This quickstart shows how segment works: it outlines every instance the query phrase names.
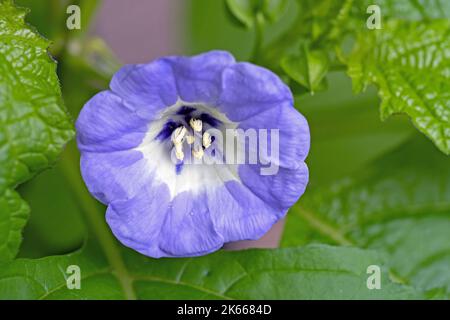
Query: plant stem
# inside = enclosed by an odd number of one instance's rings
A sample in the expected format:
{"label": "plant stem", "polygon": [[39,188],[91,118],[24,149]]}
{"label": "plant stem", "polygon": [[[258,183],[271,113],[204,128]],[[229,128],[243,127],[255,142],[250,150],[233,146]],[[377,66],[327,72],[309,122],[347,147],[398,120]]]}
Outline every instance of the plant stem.
{"label": "plant stem", "polygon": [[255,37],[251,59],[252,62],[257,63],[259,60],[260,54],[262,50],[263,43],[264,23],[264,17],[262,13],[258,12],[255,16],[254,26],[255,32]]}
{"label": "plant stem", "polygon": [[67,147],[65,154],[66,157],[60,162],[62,172],[69,184],[85,218],[87,224],[94,234],[104,252],[106,257],[123,289],[125,297],[129,300],[135,300],[136,296],[132,284],[133,280],[127,270],[120,253],[120,249],[102,217],[103,213],[99,211],[100,206],[91,196],[87,191],[82,180],[78,170],[79,166],[79,158],[76,152],[75,142],[71,142]]}

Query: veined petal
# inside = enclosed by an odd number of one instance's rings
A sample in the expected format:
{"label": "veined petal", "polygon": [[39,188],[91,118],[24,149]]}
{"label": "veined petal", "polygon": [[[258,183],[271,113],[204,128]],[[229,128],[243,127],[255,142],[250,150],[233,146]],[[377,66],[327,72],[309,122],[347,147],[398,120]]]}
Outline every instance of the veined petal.
{"label": "veined petal", "polygon": [[290,89],[283,83],[279,77],[272,72],[264,68],[248,63],[237,63],[223,70],[222,77],[222,91],[219,99],[218,108],[227,115],[230,120],[239,122],[244,120],[268,109],[276,107],[286,102],[293,103],[293,98]]}
{"label": "veined petal", "polygon": [[169,255],[174,256],[196,256],[215,251],[223,246],[224,241],[222,235],[215,230],[214,224],[207,206],[207,198],[202,194],[194,194],[191,192],[183,192],[175,197],[172,202],[166,215],[166,219],[161,229],[160,248]]}
{"label": "veined petal", "polygon": [[115,200],[120,200],[132,198],[142,189],[144,185],[150,183],[153,177],[148,169],[147,161],[143,156],[141,152],[133,150],[127,150],[108,153],[82,152],[81,157],[81,170],[82,176],[91,194],[101,202],[107,204]]}
{"label": "veined petal", "polygon": [[234,57],[226,51],[211,51],[206,53],[190,57],[168,57],[163,60],[172,66],[179,95],[182,100],[188,102],[202,102],[207,104],[214,105],[217,101],[221,92],[221,74],[225,68],[235,63]]}
{"label": "veined petal", "polygon": [[[261,129],[267,131],[267,137],[259,136],[259,140],[258,148],[262,148],[262,154],[259,149],[253,151],[259,153],[258,155],[264,155],[264,161],[273,163],[281,167],[292,168],[298,167],[305,159],[309,151],[310,145],[310,135],[309,126],[305,118],[288,102],[279,104],[276,108],[271,108],[257,114],[247,119],[239,124],[238,128],[245,130],[252,129],[257,130],[259,134]],[[272,155],[271,152],[273,141],[279,144],[272,147],[279,151]],[[275,130],[274,132],[278,137],[273,136],[271,130]],[[246,141],[247,150],[249,150],[248,141]]]}
{"label": "veined petal", "polygon": [[149,120],[154,118],[158,113],[166,107],[175,104],[178,98],[177,86],[173,72],[172,66],[163,59],[159,59],[147,64],[126,65],[119,70],[113,77],[110,84],[111,90],[118,95],[131,106],[139,116]]}
{"label": "veined petal", "polygon": [[134,197],[122,200],[115,200],[109,204],[106,214],[106,219],[114,235],[125,245],[145,255],[157,258],[169,255],[160,249],[161,230],[165,221],[170,203],[170,196],[168,188],[163,184],[156,183],[155,180],[150,180]]}
{"label": "veined petal", "polygon": [[295,168],[288,168],[280,167],[276,175],[261,175],[260,173],[261,165],[244,165],[239,167],[239,174],[242,184],[246,186],[255,195],[267,204],[276,208],[281,212],[286,210],[296,202],[304,192],[308,182],[309,174],[307,166],[303,161]]}
{"label": "veined petal", "polygon": [[107,208],[106,219],[115,236],[124,244],[146,255],[157,258],[162,257],[181,257],[202,255],[216,250],[223,246],[223,237],[216,231],[212,220],[209,214],[205,198],[195,196],[187,192],[180,194],[171,201],[169,191],[165,185],[150,184],[142,189],[140,193],[133,198],[112,202]]}
{"label": "veined petal", "polygon": [[275,222],[284,216],[287,210],[281,211],[277,207],[273,207],[260,198],[247,187],[241,183],[234,181],[229,181],[223,186],[208,191],[207,204],[216,229],[223,237],[225,242],[244,240],[254,240],[259,238],[266,233]]}
{"label": "veined petal", "polygon": [[136,110],[131,106],[125,103],[122,98],[110,91],[104,91],[99,93],[86,103],[80,113],[76,123],[78,148],[83,151],[106,152],[129,149],[139,145],[146,133],[148,120],[140,117],[136,114]]}

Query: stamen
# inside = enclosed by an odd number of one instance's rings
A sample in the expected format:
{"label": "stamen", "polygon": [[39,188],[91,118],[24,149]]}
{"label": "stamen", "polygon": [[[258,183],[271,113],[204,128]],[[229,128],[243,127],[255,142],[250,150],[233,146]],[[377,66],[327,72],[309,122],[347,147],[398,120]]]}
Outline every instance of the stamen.
{"label": "stamen", "polygon": [[200,159],[203,157],[204,153],[203,149],[201,147],[196,149],[195,148],[192,150],[192,154],[195,158]]}
{"label": "stamen", "polygon": [[176,145],[177,144],[181,144],[183,141],[185,134],[186,136],[187,129],[183,126],[179,126],[181,127],[176,128],[173,133],[171,138],[173,143]]}
{"label": "stamen", "polygon": [[182,161],[184,159],[183,146],[181,142],[180,143],[176,143],[174,144],[175,148],[175,155],[177,159]]}
{"label": "stamen", "polygon": [[204,132],[202,139],[203,147],[204,145],[205,149],[209,147],[211,145],[212,141],[211,136],[208,132]]}
{"label": "stamen", "polygon": [[192,135],[187,135],[186,137],[186,141],[190,146],[193,142],[194,144],[195,139],[196,138]]}
{"label": "stamen", "polygon": [[190,118],[192,119],[189,122],[190,126],[192,127],[194,131],[199,132],[203,131],[202,130],[202,121],[199,119]]}

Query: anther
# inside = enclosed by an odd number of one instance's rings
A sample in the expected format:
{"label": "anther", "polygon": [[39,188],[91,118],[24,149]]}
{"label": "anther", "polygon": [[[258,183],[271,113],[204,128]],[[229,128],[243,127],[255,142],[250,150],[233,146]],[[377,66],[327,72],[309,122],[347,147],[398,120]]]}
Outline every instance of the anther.
{"label": "anther", "polygon": [[192,135],[187,135],[186,137],[186,141],[190,146],[193,142],[194,144],[195,139],[196,138]]}
{"label": "anther", "polygon": [[200,159],[203,157],[204,153],[203,149],[202,148],[201,146],[200,148],[195,149],[197,148],[192,149],[192,154],[195,158]]}
{"label": "anther", "polygon": [[172,141],[176,146],[176,144],[180,144],[182,143],[187,131],[187,129],[183,126],[179,126],[181,127],[176,128],[172,134],[172,138],[171,136]]}
{"label": "anther", "polygon": [[175,150],[175,155],[177,159],[182,161],[184,159],[183,146],[181,142],[180,143],[176,143],[174,144]]}
{"label": "anther", "polygon": [[208,132],[204,132],[202,139],[203,146],[206,148],[207,148],[211,145],[212,141],[211,136]]}
{"label": "anther", "polygon": [[192,127],[194,131],[199,132],[203,131],[202,130],[202,121],[199,119],[197,119],[191,118],[189,122],[190,126]]}

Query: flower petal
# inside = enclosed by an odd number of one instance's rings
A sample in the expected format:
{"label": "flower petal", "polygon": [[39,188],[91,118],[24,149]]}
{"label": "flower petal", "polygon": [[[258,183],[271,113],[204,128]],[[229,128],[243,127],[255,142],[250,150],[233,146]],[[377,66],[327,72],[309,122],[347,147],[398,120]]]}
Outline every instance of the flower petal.
{"label": "flower petal", "polygon": [[[294,204],[303,193],[308,182],[308,169],[304,161],[308,153],[310,145],[310,136],[308,122],[299,112],[288,103],[285,103],[257,114],[240,123],[239,128],[244,129],[267,129],[268,133],[265,146],[260,136],[258,147],[266,152],[259,150],[250,150],[249,141],[246,141],[246,149],[259,154],[258,164],[241,165],[238,170],[241,181],[247,187],[258,197],[273,207],[278,207],[280,211],[284,211]],[[278,141],[270,131],[272,129],[278,129]],[[279,151],[273,153],[272,145],[274,149]],[[278,146],[272,144],[278,142]]]}
{"label": "flower petal", "polygon": [[136,146],[141,142],[145,135],[148,121],[138,116],[134,108],[125,103],[122,98],[110,91],[104,91],[99,93],[86,103],[80,113],[76,123],[77,135],[77,140],[80,151],[92,151],[101,152],[123,150],[132,148]]}
{"label": "flower petal", "polygon": [[221,111],[225,113],[230,120],[239,122],[266,110],[278,106],[286,102],[293,103],[293,98],[290,89],[281,81],[279,77],[272,72],[264,68],[248,63],[237,63],[223,70],[222,77],[222,92],[219,101],[218,106]]}
{"label": "flower petal", "polygon": [[225,242],[244,240],[254,240],[258,239],[266,233],[274,223],[283,217],[286,211],[281,211],[276,207],[272,207],[259,198],[250,190],[244,185],[235,181],[229,181],[222,187],[213,189],[208,192],[208,207],[216,229],[223,237]]}
{"label": "flower petal", "polygon": [[221,91],[221,75],[223,70],[227,67],[235,63],[234,57],[226,51],[211,51],[206,53],[191,57],[170,57],[163,59],[172,66],[177,86],[179,96],[183,101],[201,103],[201,102],[213,105],[216,103]]}
{"label": "flower petal", "polygon": [[195,256],[204,254],[215,251],[223,245],[224,241],[222,236],[216,231],[207,206],[208,201],[204,193],[195,195],[191,192],[183,192],[175,197],[172,202],[161,231],[161,239],[160,248],[164,251],[173,256]]}
{"label": "flower petal", "polygon": [[177,89],[172,67],[165,59],[159,59],[147,64],[126,65],[119,70],[113,77],[110,84],[110,89],[124,99],[126,103],[132,105],[137,114],[142,117],[148,119],[152,119],[163,109],[176,103],[178,99]]}
{"label": "flower petal", "polygon": [[[265,151],[261,154],[259,148],[251,151],[264,156],[264,161],[276,164],[281,167],[294,168],[298,167],[305,159],[309,151],[310,145],[310,135],[309,126],[306,119],[293,107],[288,103],[283,103],[276,107],[268,109],[249,118],[239,124],[238,128],[245,130],[254,129],[258,131],[262,129],[267,129],[267,137],[259,136],[259,142],[258,147]],[[278,130],[278,140],[271,132],[272,129]],[[271,155],[272,143],[278,141],[278,145],[273,146],[275,154]],[[246,140],[246,150],[250,150],[248,143]]]}
{"label": "flower petal", "polygon": [[308,169],[305,163],[301,162],[295,169],[280,167],[276,175],[261,175],[260,173],[261,165],[245,165],[239,167],[239,174],[242,183],[254,194],[268,205],[277,208],[281,212],[285,211],[294,204],[305,191],[308,181],[309,174]]}
{"label": "flower petal", "polygon": [[114,235],[125,245],[145,255],[157,258],[169,255],[160,249],[159,243],[161,238],[160,231],[164,223],[170,200],[170,196],[168,188],[163,184],[157,184],[153,181],[140,190],[141,192],[132,198],[124,200],[113,201],[108,207],[106,214],[106,219]]}
{"label": "flower petal", "polygon": [[[219,249],[223,244],[223,238],[215,230],[204,203],[200,203],[198,198],[192,198],[192,194],[186,193],[181,194],[171,201],[169,191],[165,185],[154,185],[145,186],[138,195],[131,199],[112,202],[109,206],[106,215],[107,221],[115,236],[125,245],[145,255],[157,258],[162,257],[181,257],[202,255]],[[201,205],[194,208],[195,204]]]}
{"label": "flower petal", "polygon": [[[284,216],[287,211],[298,199],[304,193],[308,180],[308,169],[304,161],[308,152],[310,143],[309,134],[309,129],[306,119],[287,102],[283,102],[278,106],[256,114],[241,122],[239,126],[240,129],[279,129],[279,152],[278,157],[271,153],[271,143],[273,138],[269,130],[267,140],[267,155],[264,160],[274,163],[273,174],[263,175],[261,169],[270,167],[270,164],[244,164],[239,166],[238,171],[240,182],[232,181],[226,183],[226,190],[218,188],[214,190],[221,190],[209,195],[209,207],[217,230],[224,236],[225,242],[233,241],[258,239],[269,230],[272,225]],[[249,140],[246,140],[246,150],[258,153],[258,149],[249,149]],[[264,174],[271,173],[267,169]],[[259,147],[263,147],[260,140]],[[249,153],[245,158],[249,160]]]}
{"label": "flower petal", "polygon": [[143,156],[141,152],[133,150],[127,150],[108,153],[81,152],[81,170],[82,176],[91,194],[104,204],[107,204],[115,200],[129,199],[135,196],[145,184],[151,182],[152,177],[148,167],[147,160]]}

